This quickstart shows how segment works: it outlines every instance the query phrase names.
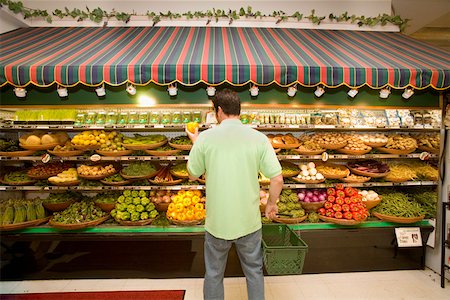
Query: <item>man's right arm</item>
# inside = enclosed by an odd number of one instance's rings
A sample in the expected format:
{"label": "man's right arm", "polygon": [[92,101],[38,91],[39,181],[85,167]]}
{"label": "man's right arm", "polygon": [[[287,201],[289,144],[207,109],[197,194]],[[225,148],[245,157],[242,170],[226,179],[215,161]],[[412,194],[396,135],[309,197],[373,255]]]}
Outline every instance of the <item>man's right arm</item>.
{"label": "man's right arm", "polygon": [[265,211],[265,216],[270,219],[274,219],[275,218],[278,211],[277,203],[276,202],[279,197],[282,190],[283,184],[283,178],[281,174],[270,179],[269,196]]}

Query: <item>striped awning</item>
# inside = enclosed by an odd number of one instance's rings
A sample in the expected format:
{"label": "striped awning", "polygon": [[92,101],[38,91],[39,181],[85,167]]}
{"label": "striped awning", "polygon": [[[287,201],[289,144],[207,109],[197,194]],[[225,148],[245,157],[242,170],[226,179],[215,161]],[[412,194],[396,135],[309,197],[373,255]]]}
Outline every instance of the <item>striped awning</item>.
{"label": "striped awning", "polygon": [[419,89],[430,87],[437,89],[447,89],[450,85],[450,53],[398,33],[378,32],[259,28],[207,27],[124,27],[102,28],[95,27],[53,28],[38,27],[20,29],[0,35],[0,85],[25,86],[31,84],[38,86],[48,86],[56,83],[66,86],[81,84],[92,86],[101,84],[120,85],[126,82],[142,85],[152,82],[163,85],[175,82],[185,85],[194,85],[201,82],[216,85],[226,82],[235,85],[243,85],[250,82],[260,85],[276,84],[286,86],[295,83],[305,86],[314,86],[320,84],[330,87],[345,85],[351,87],[368,86],[378,88],[388,85],[395,89],[409,86]]}

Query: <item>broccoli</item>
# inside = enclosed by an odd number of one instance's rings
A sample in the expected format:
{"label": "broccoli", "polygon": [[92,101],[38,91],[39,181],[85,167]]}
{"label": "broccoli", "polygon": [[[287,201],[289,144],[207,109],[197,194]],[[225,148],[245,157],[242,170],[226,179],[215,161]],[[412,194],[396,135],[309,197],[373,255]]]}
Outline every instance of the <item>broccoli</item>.
{"label": "broccoli", "polygon": [[141,201],[139,197],[134,197],[132,203],[135,205],[141,204]]}
{"label": "broccoli", "polygon": [[135,205],[131,204],[129,204],[128,206],[127,204],[127,208],[126,211],[130,213],[135,212]]}
{"label": "broccoli", "polygon": [[149,216],[148,212],[142,212],[140,215],[140,219],[142,220],[146,220],[150,217]]}
{"label": "broccoli", "polygon": [[141,200],[141,204],[145,206],[149,204],[150,202],[149,198],[145,197],[142,197]]}
{"label": "broccoli", "polygon": [[138,212],[143,212],[144,210],[144,206],[140,204],[138,204],[137,206],[136,204],[135,210]]}
{"label": "broccoli", "polygon": [[145,191],[144,190],[140,190],[142,191],[139,191],[138,196],[141,197],[146,197],[147,195]]}

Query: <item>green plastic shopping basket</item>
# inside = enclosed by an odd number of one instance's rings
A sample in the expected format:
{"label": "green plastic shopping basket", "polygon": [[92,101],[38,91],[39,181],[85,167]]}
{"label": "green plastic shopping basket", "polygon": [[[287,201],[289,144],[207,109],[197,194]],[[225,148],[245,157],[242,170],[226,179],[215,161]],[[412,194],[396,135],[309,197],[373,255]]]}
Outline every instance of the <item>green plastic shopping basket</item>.
{"label": "green plastic shopping basket", "polygon": [[301,274],[302,272],[305,258],[308,248],[307,244],[292,230],[286,224],[264,224],[262,228],[262,242],[264,262],[265,268],[268,275],[280,275]]}

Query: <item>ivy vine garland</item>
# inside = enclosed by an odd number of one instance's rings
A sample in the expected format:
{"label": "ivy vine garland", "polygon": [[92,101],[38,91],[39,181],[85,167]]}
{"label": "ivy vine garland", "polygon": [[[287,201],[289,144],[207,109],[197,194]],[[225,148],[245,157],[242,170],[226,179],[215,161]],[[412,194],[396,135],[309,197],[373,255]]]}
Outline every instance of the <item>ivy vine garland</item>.
{"label": "ivy vine garland", "polygon": [[[249,18],[260,19],[270,17],[276,18],[276,25],[284,21],[293,20],[301,21],[303,19],[308,19],[312,24],[319,25],[327,16],[315,16],[315,10],[312,10],[310,15],[306,16],[297,11],[291,15],[287,15],[284,11],[274,11],[269,15],[262,14],[260,11],[253,12],[252,7],[248,6],[246,10],[242,7],[238,10],[226,10],[213,8],[212,10],[181,13],[173,13],[169,10],[166,14],[161,12],[157,13],[148,11],[145,15],[152,21],[154,26],[163,19],[178,19],[184,17],[188,19],[195,19],[206,18],[206,26],[213,20],[217,22],[221,19],[228,19],[230,26],[234,20],[242,18]],[[64,10],[56,9],[50,13],[46,10],[37,9],[25,7],[21,1],[0,0],[0,7],[7,6],[9,10],[16,14],[22,14],[25,19],[41,17],[49,23],[53,22],[53,16],[61,19],[65,17],[70,17],[79,21],[90,20],[97,23],[102,22],[105,18],[108,20],[112,18],[125,23],[129,22],[132,16],[143,16],[136,13],[117,12],[113,9],[110,13],[98,7],[92,10],[87,7],[85,11],[77,8],[69,10],[66,6]],[[328,14],[328,20],[338,22],[350,22],[359,26],[374,26],[379,25],[384,26],[388,24],[397,25],[401,31],[405,30],[408,19],[403,20],[399,15],[393,16],[385,14],[374,17],[370,17],[351,15],[346,12],[340,15]]]}

